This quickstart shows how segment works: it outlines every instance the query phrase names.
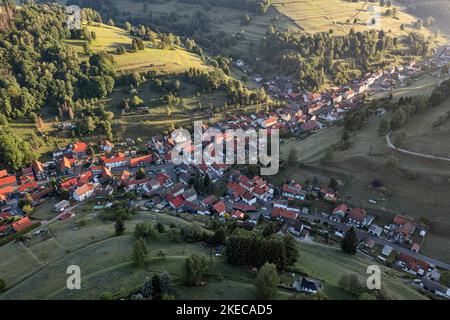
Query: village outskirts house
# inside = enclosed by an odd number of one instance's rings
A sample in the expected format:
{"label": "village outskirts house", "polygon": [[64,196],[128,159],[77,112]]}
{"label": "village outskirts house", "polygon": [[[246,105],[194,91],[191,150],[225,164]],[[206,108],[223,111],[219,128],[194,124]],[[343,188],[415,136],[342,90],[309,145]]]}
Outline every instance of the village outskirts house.
{"label": "village outskirts house", "polygon": [[95,191],[96,187],[97,186],[91,183],[87,183],[82,186],[78,188],[74,191],[73,196],[74,200],[81,202],[87,199],[93,195]]}

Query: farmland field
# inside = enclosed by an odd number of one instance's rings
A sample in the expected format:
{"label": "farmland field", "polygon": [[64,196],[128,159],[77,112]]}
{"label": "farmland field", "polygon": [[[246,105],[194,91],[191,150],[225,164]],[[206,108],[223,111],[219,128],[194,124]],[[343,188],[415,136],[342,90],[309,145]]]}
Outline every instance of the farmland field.
{"label": "farmland field", "polygon": [[[173,49],[165,49],[153,48],[146,42],[146,49],[135,52],[130,52],[120,55],[114,55],[114,58],[118,65],[119,71],[148,70],[153,70],[160,74],[169,74],[182,72],[192,67],[203,69],[207,68],[200,57],[181,48],[177,47]],[[90,45],[90,49],[95,52],[104,51],[114,54],[117,47],[123,46],[127,48],[131,45],[132,39],[130,35],[124,30],[117,27],[96,23],[98,24],[86,25],[87,29],[96,33],[97,37]],[[71,40],[67,42],[73,46],[82,57],[84,57],[82,44],[84,42]]]}
{"label": "farmland field", "polygon": [[[395,7],[388,8],[364,2],[355,2],[339,0],[274,0],[274,6],[282,13],[289,17],[300,27],[306,32],[310,33],[321,32],[327,32],[331,29],[335,30],[337,34],[346,34],[352,27],[357,31],[362,31],[367,30],[367,23],[370,22],[375,13],[379,11],[380,17],[379,24],[375,29],[391,32],[395,35],[400,36],[408,34],[412,30],[412,24],[418,19],[410,15],[399,11],[396,17],[388,17],[384,16],[385,11]],[[427,37],[432,36],[432,33],[422,27],[421,33]],[[400,26],[405,24],[405,29],[401,31]],[[354,19],[357,19],[357,24],[354,23]],[[372,6],[374,11],[368,9]]]}

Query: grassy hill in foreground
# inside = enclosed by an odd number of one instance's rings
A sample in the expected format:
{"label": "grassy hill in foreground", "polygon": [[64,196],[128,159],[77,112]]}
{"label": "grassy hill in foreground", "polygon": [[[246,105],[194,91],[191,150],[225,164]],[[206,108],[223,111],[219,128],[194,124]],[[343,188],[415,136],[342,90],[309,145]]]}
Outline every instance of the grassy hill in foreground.
{"label": "grassy hill in foreground", "polygon": [[[144,269],[140,270],[132,266],[131,259],[134,226],[140,222],[161,222],[166,225],[167,230],[172,223],[180,228],[191,222],[163,213],[139,213],[131,220],[126,222],[126,233],[119,237],[114,237],[114,223],[101,221],[93,212],[87,209],[77,209],[77,216],[71,219],[54,223],[49,228],[52,238],[48,240],[34,238],[27,243],[15,242],[0,247],[0,277],[6,280],[10,289],[1,295],[0,299],[97,299],[105,292],[118,293],[122,292],[126,293],[142,286],[145,278],[167,270],[171,274],[177,298],[196,299],[255,299],[254,274],[247,269],[230,266],[223,257],[212,257],[214,264],[214,276],[209,277],[207,287],[186,287],[182,284],[181,273],[181,264],[188,255],[195,253],[209,256],[209,249],[201,244],[190,244],[174,241],[166,234],[161,235],[159,239],[148,243],[149,253],[149,261]],[[330,299],[347,299],[352,298],[338,287],[337,282],[342,275],[349,272],[355,273],[364,279],[367,266],[373,263],[365,258],[345,255],[335,248],[298,243],[300,255],[297,267],[311,275],[323,279],[325,286],[325,292]],[[388,292],[396,299],[423,299],[424,297],[404,283],[393,270],[383,269],[383,279]],[[82,290],[66,290],[66,268],[70,265],[79,265],[82,273]],[[293,294],[280,289],[278,298],[287,299]],[[291,273],[287,273],[281,276],[288,283],[292,282]],[[77,222],[81,220],[86,222],[82,225]]]}
{"label": "grassy hill in foreground", "polygon": [[[160,74],[169,74],[182,72],[192,67],[202,69],[206,69],[207,67],[200,58],[200,57],[179,47],[172,49],[167,49],[151,48],[147,42],[145,49],[134,52],[130,52],[120,55],[115,54],[117,48],[123,46],[127,48],[131,45],[132,39],[128,32],[120,28],[97,23],[95,24],[86,26],[89,31],[94,31],[98,37],[90,44],[90,49],[95,52],[104,51],[114,54],[114,58],[118,65],[119,71],[148,70],[154,70]],[[70,45],[74,46],[78,53],[83,57],[83,41],[67,41]]]}

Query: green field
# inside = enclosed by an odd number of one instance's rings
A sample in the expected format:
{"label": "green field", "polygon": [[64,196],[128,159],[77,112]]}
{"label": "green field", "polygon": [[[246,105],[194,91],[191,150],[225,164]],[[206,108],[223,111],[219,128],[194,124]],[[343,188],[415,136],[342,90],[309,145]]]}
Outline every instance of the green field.
{"label": "green field", "polygon": [[[87,29],[96,33],[97,37],[90,45],[90,49],[95,52],[105,51],[114,54],[114,58],[118,65],[119,71],[152,70],[160,74],[165,74],[180,73],[192,67],[202,69],[206,69],[207,67],[200,58],[200,57],[179,47],[173,49],[165,49],[153,48],[147,43],[145,49],[120,55],[115,54],[117,48],[123,46],[127,48],[131,45],[132,39],[130,35],[124,30],[117,27],[96,23],[98,24],[86,25]],[[73,46],[82,57],[84,56],[83,49],[83,41],[72,41],[67,42]]]}
{"label": "green field", "polygon": [[[132,234],[135,224],[145,221],[151,222],[160,221],[168,226],[172,223],[181,228],[190,222],[165,214],[140,213],[131,220],[126,223],[127,232],[124,236],[114,237],[114,223],[100,221],[93,213],[80,211],[75,218],[52,224],[49,229],[53,237],[46,241],[35,237],[26,245],[20,242],[11,243],[0,248],[1,259],[0,266],[0,277],[6,280],[10,289],[1,295],[1,299],[98,299],[105,291],[117,294],[130,292],[142,285],[146,277],[150,277],[155,273],[167,271],[172,275],[177,298],[202,299],[255,299],[253,275],[247,270],[229,266],[223,258],[213,257],[214,273],[222,277],[212,276],[207,286],[199,288],[188,288],[181,284],[181,264],[188,255],[195,253],[209,255],[209,249],[203,245],[173,242],[164,235],[157,240],[148,244],[150,258],[144,270],[139,270],[131,265],[131,255],[134,238]],[[82,290],[66,290],[66,268],[70,265],[79,265],[82,273]],[[78,227],[76,222],[82,218],[88,222],[84,227]],[[280,291],[280,298],[287,298],[288,294]],[[157,255],[163,251],[164,256]]]}
{"label": "green field", "polygon": [[[289,17],[300,27],[306,32],[310,33],[323,32],[327,32],[331,29],[335,30],[337,34],[346,34],[352,27],[357,31],[363,31],[368,29],[367,24],[374,15],[374,12],[379,12],[381,16],[379,25],[374,29],[383,30],[397,36],[403,36],[408,34],[412,30],[412,24],[418,19],[404,12],[397,6],[398,12],[397,17],[388,17],[384,15],[385,11],[389,8],[370,3],[345,1],[341,0],[274,0],[274,6],[282,13]],[[424,28],[422,28],[421,33],[426,37],[432,36],[432,33]],[[373,6],[375,11],[369,11],[369,6]],[[406,27],[404,30],[399,29],[402,24]],[[356,25],[353,19],[358,19]],[[439,42],[443,39],[437,39]],[[390,9],[394,9],[393,5]]]}
{"label": "green field", "polygon": [[[320,279],[325,282],[324,289],[324,293],[331,299],[354,299],[355,297],[350,296],[339,288],[338,283],[341,276],[345,274],[352,273],[356,273],[364,284],[367,277],[366,271],[368,266],[375,263],[370,261],[365,258],[358,256],[355,257],[342,253],[340,249],[317,245],[303,243],[299,243],[299,250],[300,254],[299,258],[298,267],[309,275]],[[390,269],[381,267],[382,273],[381,279],[382,283],[393,299],[400,300],[413,300],[424,299],[426,298],[411,287],[404,283],[406,280],[399,279],[402,274]]]}
{"label": "green field", "polygon": [[[126,223],[126,232],[123,236],[115,237],[113,223],[101,221],[88,208],[77,210],[77,216],[68,220],[54,223],[49,226],[51,238],[45,241],[39,237],[33,237],[27,243],[13,242],[0,248],[0,278],[6,279],[8,290],[0,296],[2,300],[15,299],[98,299],[105,291],[124,296],[139,288],[147,277],[166,271],[170,272],[175,288],[175,296],[180,299],[230,299],[234,300],[255,299],[254,276],[248,269],[234,267],[227,264],[224,257],[213,257],[214,269],[206,287],[186,287],[182,284],[180,267],[184,259],[189,255],[195,253],[209,256],[210,250],[205,245],[174,242],[165,235],[161,235],[159,239],[148,243],[149,259],[144,269],[140,270],[131,265],[131,255],[134,238],[132,234],[135,224],[145,221],[154,223],[158,220],[168,227],[171,223],[180,228],[191,222],[163,213],[139,213]],[[346,256],[336,249],[315,245],[299,244],[300,258],[297,267],[310,275],[321,278],[325,284],[325,293],[332,299],[343,299],[352,298],[336,286],[338,278],[346,272],[356,272],[363,278],[366,266],[371,263],[363,258]],[[384,271],[385,285],[395,299],[420,299],[420,295],[409,288],[396,276],[392,276],[390,272]],[[69,265],[77,265],[81,268],[82,290],[66,290],[66,270]],[[287,299],[292,296],[291,292],[279,290],[278,298]],[[83,227],[76,223],[81,219],[87,220]]]}

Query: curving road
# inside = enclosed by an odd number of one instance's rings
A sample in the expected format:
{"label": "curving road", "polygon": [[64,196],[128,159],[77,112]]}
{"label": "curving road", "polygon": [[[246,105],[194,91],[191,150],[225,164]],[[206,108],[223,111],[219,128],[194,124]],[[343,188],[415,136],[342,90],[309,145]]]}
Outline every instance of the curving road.
{"label": "curving road", "polygon": [[392,131],[390,131],[386,136],[386,140],[388,147],[389,148],[397,151],[401,153],[415,156],[434,160],[438,160],[450,162],[450,158],[435,156],[427,154],[420,153],[414,152],[396,147],[392,142],[391,139],[391,135]]}

